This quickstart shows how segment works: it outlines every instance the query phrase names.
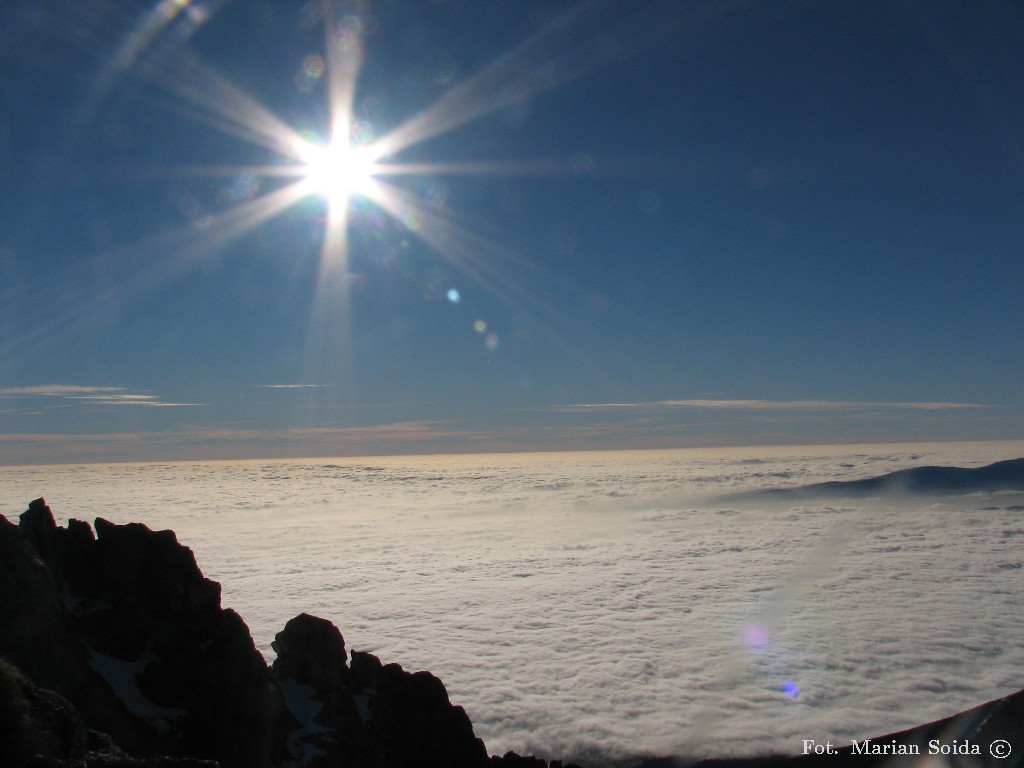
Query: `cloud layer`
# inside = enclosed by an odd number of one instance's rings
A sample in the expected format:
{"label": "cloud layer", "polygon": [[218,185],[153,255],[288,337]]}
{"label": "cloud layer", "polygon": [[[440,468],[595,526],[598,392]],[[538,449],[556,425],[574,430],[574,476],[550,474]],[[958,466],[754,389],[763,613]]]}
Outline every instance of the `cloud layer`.
{"label": "cloud layer", "polygon": [[702,756],[799,752],[801,738],[844,742],[938,718],[1023,687],[1024,650],[1017,599],[1024,538],[1020,493],[913,502],[731,502],[727,507],[713,498],[734,491],[866,477],[922,464],[979,465],[1024,454],[1024,443],[911,446],[640,452],[0,469],[2,513],[16,516],[34,496],[45,496],[60,519],[97,517],[174,528],[209,577],[223,582],[225,603],[242,613],[264,653],[287,619],[304,610],[333,619],[350,646],[442,677],[454,702],[464,705],[491,752],[516,751],[591,760],[642,753]]}
{"label": "cloud layer", "polygon": [[72,402],[88,403],[96,405],[126,405],[160,407],[197,406],[201,403],[183,403],[163,401],[159,396],[152,394],[131,393],[120,387],[83,386],[79,385],[40,385],[38,386],[0,388],[0,398],[57,398]]}
{"label": "cloud layer", "polygon": [[590,403],[559,406],[555,409],[567,410],[576,409],[622,409],[626,408],[645,409],[690,408],[768,411],[846,411],[902,409],[913,410],[951,410],[985,408],[991,406],[969,403],[943,402],[878,402],[856,401],[803,400],[719,399],[687,399],[638,402],[612,403]]}

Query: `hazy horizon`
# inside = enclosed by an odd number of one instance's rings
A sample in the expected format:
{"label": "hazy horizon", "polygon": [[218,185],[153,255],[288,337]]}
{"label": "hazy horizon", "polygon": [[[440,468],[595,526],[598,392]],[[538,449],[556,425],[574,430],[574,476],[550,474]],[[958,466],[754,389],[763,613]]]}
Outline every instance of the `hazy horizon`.
{"label": "hazy horizon", "polygon": [[961,440],[913,441],[870,441],[836,442],[715,444],[694,446],[615,447],[528,449],[409,453],[293,455],[218,456],[215,450],[212,457],[203,456],[202,452],[190,451],[187,457],[104,459],[72,461],[44,461],[33,463],[6,463],[0,457],[0,471],[52,467],[181,464],[259,463],[263,462],[286,463],[318,462],[322,461],[361,462],[374,460],[389,461],[440,461],[444,459],[471,461],[488,457],[546,455],[597,454],[609,455],[638,453],[725,457],[755,453],[774,456],[812,452],[830,452],[879,449],[925,450],[939,446],[957,446],[986,449],[1017,448],[1024,457],[1024,440],[1015,439],[981,440]]}

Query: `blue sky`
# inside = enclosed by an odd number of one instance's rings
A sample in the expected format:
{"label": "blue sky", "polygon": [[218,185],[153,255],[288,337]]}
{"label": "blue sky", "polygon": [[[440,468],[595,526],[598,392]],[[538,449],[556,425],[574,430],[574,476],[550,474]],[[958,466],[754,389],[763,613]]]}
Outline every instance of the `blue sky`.
{"label": "blue sky", "polygon": [[[337,3],[156,1],[138,4],[13,1],[0,11],[0,463],[80,461],[1020,438],[1022,425],[1024,238],[1024,12],[1014,3],[755,3],[448,1]],[[327,145],[338,116],[348,119],[345,142],[370,156],[349,197],[329,186],[309,147]]]}

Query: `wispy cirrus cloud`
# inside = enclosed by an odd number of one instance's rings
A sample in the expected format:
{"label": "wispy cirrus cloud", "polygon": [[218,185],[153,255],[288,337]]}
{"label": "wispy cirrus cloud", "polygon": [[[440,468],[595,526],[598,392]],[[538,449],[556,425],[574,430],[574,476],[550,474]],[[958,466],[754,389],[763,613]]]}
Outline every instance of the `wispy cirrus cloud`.
{"label": "wispy cirrus cloud", "polygon": [[162,400],[158,395],[127,392],[124,387],[112,387],[54,384],[33,386],[0,388],[0,398],[55,398],[66,402],[70,401],[96,405],[118,405],[160,407],[192,407],[205,405],[201,403],[181,402],[170,402]]}
{"label": "wispy cirrus cloud", "polygon": [[330,387],[334,385],[326,384],[298,383],[280,383],[276,384],[257,384],[256,386],[261,388],[278,389],[309,389]]}
{"label": "wispy cirrus cloud", "polygon": [[0,388],[0,396],[4,397],[25,396],[69,396],[100,393],[112,393],[121,392],[125,388],[70,385],[61,385],[54,384],[36,386]]}
{"label": "wispy cirrus cloud", "polygon": [[597,410],[630,409],[653,410],[679,408],[692,408],[773,411],[848,411],[874,409],[945,410],[987,408],[992,406],[972,403],[940,402],[877,402],[855,401],[803,400],[715,399],[688,399],[615,403],[592,403],[557,405],[552,409],[565,411],[589,409]]}
{"label": "wispy cirrus cloud", "polygon": [[108,395],[93,395],[73,396],[69,399],[80,401],[88,401],[93,404],[104,405],[162,407],[196,407],[203,406],[203,403],[182,402],[167,402],[160,400],[158,396],[154,395],[126,394],[112,394]]}

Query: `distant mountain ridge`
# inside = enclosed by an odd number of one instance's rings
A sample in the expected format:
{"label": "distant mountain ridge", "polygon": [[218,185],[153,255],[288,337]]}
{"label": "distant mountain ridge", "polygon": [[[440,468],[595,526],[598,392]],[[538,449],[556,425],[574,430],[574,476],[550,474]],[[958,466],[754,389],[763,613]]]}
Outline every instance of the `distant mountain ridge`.
{"label": "distant mountain ridge", "polygon": [[875,477],[849,481],[832,481],[812,484],[792,489],[772,489],[763,492],[775,497],[832,496],[916,495],[935,494],[956,495],[989,491],[1024,490],[1024,457],[997,462],[977,468],[942,466],[924,466],[895,471]]}

